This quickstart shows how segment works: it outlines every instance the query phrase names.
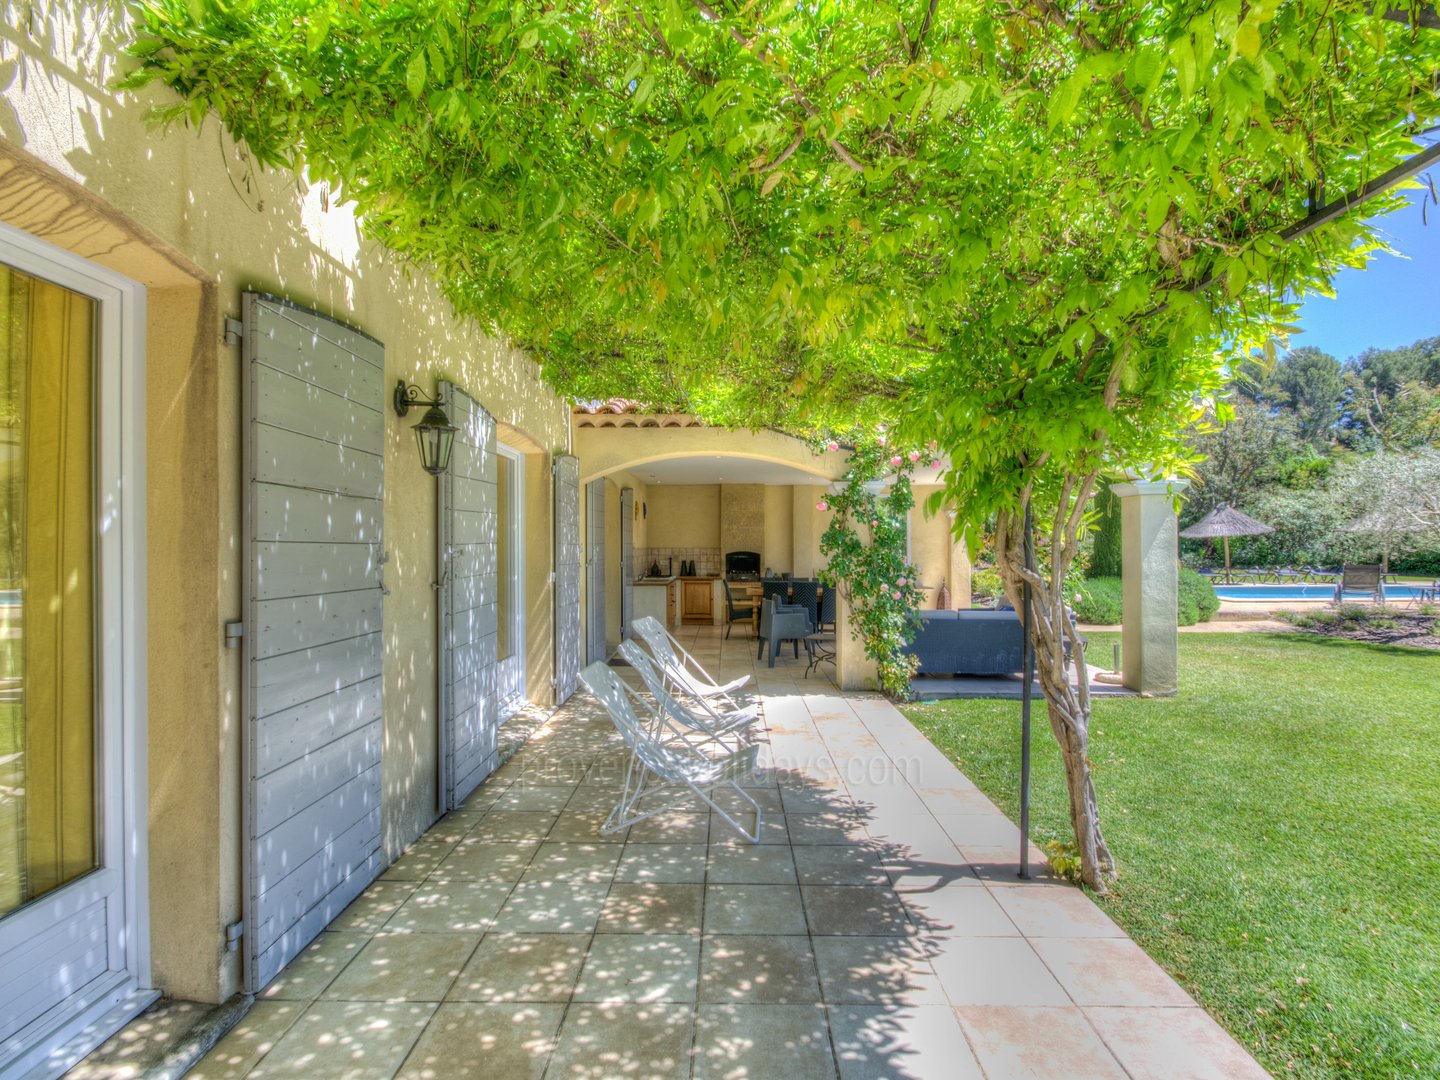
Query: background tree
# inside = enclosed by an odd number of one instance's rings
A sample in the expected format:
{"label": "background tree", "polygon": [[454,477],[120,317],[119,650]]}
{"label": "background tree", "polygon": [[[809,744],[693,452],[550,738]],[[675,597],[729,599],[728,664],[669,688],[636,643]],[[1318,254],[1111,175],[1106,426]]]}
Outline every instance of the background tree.
{"label": "background tree", "polygon": [[1341,425],[1349,443],[1359,449],[1372,449],[1378,446],[1401,450],[1440,444],[1440,335],[1396,349],[1368,349],[1347,363],[1344,374],[1346,392]]}
{"label": "background tree", "polygon": [[1103,485],[1095,498],[1093,521],[1091,525],[1092,543],[1089,565],[1086,572],[1088,577],[1122,577],[1122,518],[1119,498],[1112,492],[1109,485]]}
{"label": "background tree", "polygon": [[1383,453],[1353,461],[1339,474],[1334,490],[1336,500],[1348,519],[1345,530],[1369,542],[1370,550],[1377,551],[1387,570],[1390,556],[1426,547],[1440,547],[1440,451],[1425,449],[1411,453]]}
{"label": "background tree", "polygon": [[[1051,724],[1064,754],[1084,880],[1099,890],[1115,866],[1101,834],[1087,757],[1089,704],[1085,683],[1066,680],[1063,656],[1076,637],[1062,586],[1098,475],[1133,468],[1183,472],[1194,460],[1182,437],[1225,384],[1225,353],[1273,352],[1299,297],[1378,246],[1376,232],[1352,215],[1297,232],[1319,193],[1349,191],[1415,151],[1413,136],[1436,119],[1440,38],[1374,12],[1365,0],[1335,0],[1320,18],[1305,0],[1063,7],[1046,0],[1013,5],[760,2],[732,7],[674,0],[142,0],[137,84],[159,77],[184,97],[161,116],[194,122],[214,110],[261,164],[300,168],[338,185],[372,234],[439,277],[457,304],[534,351],[560,390],[602,397],[644,385],[711,420],[807,429],[894,420],[907,445],[939,440],[959,529],[997,521],[996,557],[1013,600],[1028,581],[1037,599],[1033,628]],[[1025,566],[1020,541],[1028,508],[1040,526],[1041,565]]]}
{"label": "background tree", "polygon": [[1181,515],[1182,524],[1188,525],[1198,520],[1221,502],[1239,508],[1247,507],[1260,492],[1278,483],[1287,462],[1300,455],[1304,447],[1294,414],[1286,410],[1274,413],[1244,397],[1235,400],[1231,418],[1222,425],[1210,423],[1196,430],[1191,437],[1191,445],[1200,457]]}
{"label": "background tree", "polygon": [[1252,362],[1244,366],[1244,377],[1237,381],[1237,388],[1250,399],[1277,412],[1292,413],[1299,436],[1316,447],[1327,445],[1333,440],[1333,429],[1340,416],[1341,404],[1346,387],[1342,377],[1342,365],[1336,358],[1313,346],[1304,346],[1282,354],[1273,365]]}

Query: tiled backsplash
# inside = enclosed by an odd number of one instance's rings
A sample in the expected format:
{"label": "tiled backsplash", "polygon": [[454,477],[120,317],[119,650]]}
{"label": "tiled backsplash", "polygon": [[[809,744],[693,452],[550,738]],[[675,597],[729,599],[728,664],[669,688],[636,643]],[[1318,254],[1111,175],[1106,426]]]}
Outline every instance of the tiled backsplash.
{"label": "tiled backsplash", "polygon": [[657,564],[662,575],[667,572],[668,560],[673,560],[673,574],[680,575],[682,562],[694,561],[696,576],[719,576],[723,570],[721,552],[714,548],[661,548],[636,549],[634,559],[637,576],[648,572],[652,564]]}

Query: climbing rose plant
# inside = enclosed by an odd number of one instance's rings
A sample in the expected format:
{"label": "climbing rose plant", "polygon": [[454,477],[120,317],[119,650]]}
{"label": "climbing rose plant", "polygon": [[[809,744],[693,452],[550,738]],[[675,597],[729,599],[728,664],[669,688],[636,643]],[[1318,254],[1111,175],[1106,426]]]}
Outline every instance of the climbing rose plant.
{"label": "climbing rose plant", "polygon": [[[917,582],[917,568],[906,560],[906,521],[914,502],[909,478],[916,464],[934,460],[918,450],[899,454],[886,447],[882,431],[862,440],[852,451],[843,489],[817,505],[817,509],[835,512],[819,544],[829,564],[822,577],[829,586],[837,587],[850,608],[852,629],[863,643],[866,657],[876,662],[879,689],[893,700],[908,700],[912,695],[910,681],[919,663],[907,648],[919,626],[918,609],[924,595]],[[894,478],[882,493],[874,489],[890,474]]]}

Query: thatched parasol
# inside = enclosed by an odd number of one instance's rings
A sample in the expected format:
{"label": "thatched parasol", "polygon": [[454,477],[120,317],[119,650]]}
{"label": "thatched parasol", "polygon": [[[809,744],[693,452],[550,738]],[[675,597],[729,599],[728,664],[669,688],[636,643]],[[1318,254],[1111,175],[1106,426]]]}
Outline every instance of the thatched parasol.
{"label": "thatched parasol", "polygon": [[1196,524],[1180,532],[1180,537],[1192,539],[1204,539],[1223,538],[1225,559],[1225,581],[1230,582],[1230,559],[1229,538],[1233,536],[1246,536],[1272,533],[1274,529],[1233,508],[1227,503],[1220,503]]}

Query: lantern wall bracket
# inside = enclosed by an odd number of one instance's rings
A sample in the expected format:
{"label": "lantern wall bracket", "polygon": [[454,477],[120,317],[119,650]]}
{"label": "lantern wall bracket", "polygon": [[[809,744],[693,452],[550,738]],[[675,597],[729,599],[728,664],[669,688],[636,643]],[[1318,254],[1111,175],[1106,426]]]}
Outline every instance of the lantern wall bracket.
{"label": "lantern wall bracket", "polygon": [[413,384],[407,384],[404,379],[399,379],[397,383],[392,400],[395,411],[399,417],[405,417],[411,407],[442,407],[444,403],[442,395],[437,394],[433,399],[425,396],[419,387]]}

